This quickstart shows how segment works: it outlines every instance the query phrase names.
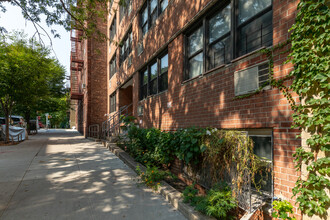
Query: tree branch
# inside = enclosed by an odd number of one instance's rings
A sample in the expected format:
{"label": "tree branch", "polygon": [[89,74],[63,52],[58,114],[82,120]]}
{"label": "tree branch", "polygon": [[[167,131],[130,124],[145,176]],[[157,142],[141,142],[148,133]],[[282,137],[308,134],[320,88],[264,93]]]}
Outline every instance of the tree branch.
{"label": "tree branch", "polygon": [[[38,29],[37,26],[44,31],[47,36],[50,42],[50,45],[53,52],[56,58],[58,59],[55,51],[53,47],[52,39],[51,38],[48,33],[41,25],[34,21],[30,15],[28,13],[26,9],[22,6],[15,0],[13,0],[15,4],[16,4],[21,8],[32,23],[34,26],[36,30],[37,35],[38,33],[39,40],[44,46],[45,44],[41,37],[41,34]],[[34,37],[35,33],[33,36]]]}
{"label": "tree branch", "polygon": [[83,28],[84,28],[84,24],[70,12],[71,11],[67,9],[64,2],[62,1],[64,0],[60,0],[61,3],[63,8],[74,20],[79,22],[82,27]]}

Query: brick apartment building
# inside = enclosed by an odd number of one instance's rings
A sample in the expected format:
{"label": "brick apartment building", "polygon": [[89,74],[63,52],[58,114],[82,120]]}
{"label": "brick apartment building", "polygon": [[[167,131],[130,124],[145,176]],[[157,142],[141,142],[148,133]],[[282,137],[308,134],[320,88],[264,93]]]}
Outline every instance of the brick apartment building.
{"label": "brick apartment building", "polygon": [[[259,50],[285,42],[288,38],[288,31],[294,22],[298,2],[289,0],[134,0],[128,0],[125,7],[120,7],[115,0],[109,6],[111,10],[107,24],[100,23],[100,29],[108,34],[110,41],[101,43],[91,40],[79,41],[73,36],[72,41],[82,46],[78,51],[83,58],[73,62],[71,70],[76,74],[79,87],[71,97],[78,100],[77,123],[79,130],[87,136],[89,126],[95,124],[101,126],[107,118],[104,114],[114,114],[127,105],[142,127],[155,127],[164,130],[174,130],[191,126],[214,127],[222,129],[236,129],[247,131],[255,142],[256,153],[272,161],[274,174],[265,189],[273,196],[284,198],[294,204],[291,191],[299,175],[295,170],[292,155],[301,142],[296,136],[300,131],[291,128],[293,113],[287,100],[279,90],[268,85],[260,93],[244,98],[243,96],[257,90],[259,86],[267,84],[269,77],[269,60]],[[287,47],[274,51],[274,78],[279,79],[287,75],[292,69],[292,64],[282,64],[287,58],[287,54],[280,53]],[[102,52],[96,54],[97,49]],[[296,215],[300,213],[295,209]]]}

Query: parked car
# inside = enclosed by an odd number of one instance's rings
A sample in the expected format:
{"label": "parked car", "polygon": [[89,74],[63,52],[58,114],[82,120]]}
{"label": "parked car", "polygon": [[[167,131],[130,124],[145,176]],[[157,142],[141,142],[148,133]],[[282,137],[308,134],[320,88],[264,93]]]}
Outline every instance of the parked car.
{"label": "parked car", "polygon": [[12,115],[10,117],[12,121],[12,122],[14,125],[17,124],[21,124],[24,119],[22,116]]}
{"label": "parked car", "polygon": [[[10,124],[15,125],[23,126],[25,122],[23,117],[22,116],[12,115],[8,117],[10,117],[9,119],[10,123]],[[0,117],[0,124],[5,124],[5,117]],[[11,121],[10,119],[11,118]]]}

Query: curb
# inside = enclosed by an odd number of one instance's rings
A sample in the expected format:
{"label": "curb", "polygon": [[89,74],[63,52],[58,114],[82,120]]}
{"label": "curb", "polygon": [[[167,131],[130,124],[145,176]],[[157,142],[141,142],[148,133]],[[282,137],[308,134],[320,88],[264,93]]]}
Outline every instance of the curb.
{"label": "curb", "polygon": [[[204,215],[194,210],[194,208],[187,204],[182,202],[182,193],[181,193],[164,181],[162,181],[161,186],[156,192],[162,195],[166,200],[170,202],[170,204],[183,214],[187,219],[192,220],[215,220],[215,218]],[[139,166],[141,170],[145,171],[146,167],[141,164],[137,162],[127,153],[120,148],[114,143],[111,143],[107,141],[102,141],[103,146],[113,153],[126,164],[135,172],[136,172],[136,167]]]}

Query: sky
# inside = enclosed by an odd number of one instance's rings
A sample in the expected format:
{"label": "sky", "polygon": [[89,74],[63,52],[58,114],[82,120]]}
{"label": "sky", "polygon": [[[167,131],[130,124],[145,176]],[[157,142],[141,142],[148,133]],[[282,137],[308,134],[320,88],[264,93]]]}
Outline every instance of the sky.
{"label": "sky", "polygon": [[[30,21],[24,19],[20,8],[13,6],[8,3],[3,3],[7,10],[5,13],[0,11],[0,26],[5,28],[8,32],[16,30],[24,30],[24,33],[28,35],[28,37],[32,37],[35,32],[35,29],[33,25]],[[61,39],[57,38],[53,38],[53,37],[50,31],[51,30],[50,26],[49,28],[43,20],[40,24],[48,33],[52,39],[53,48],[56,53],[52,52],[52,56],[56,56],[61,64],[65,67],[66,71],[66,75],[69,76],[70,74],[69,69],[70,71],[70,47],[71,49],[70,40],[70,32],[68,32],[62,27],[57,25],[52,27],[52,28],[57,30],[61,37]],[[44,35],[43,40],[47,46],[50,46],[50,41],[46,34]]]}

